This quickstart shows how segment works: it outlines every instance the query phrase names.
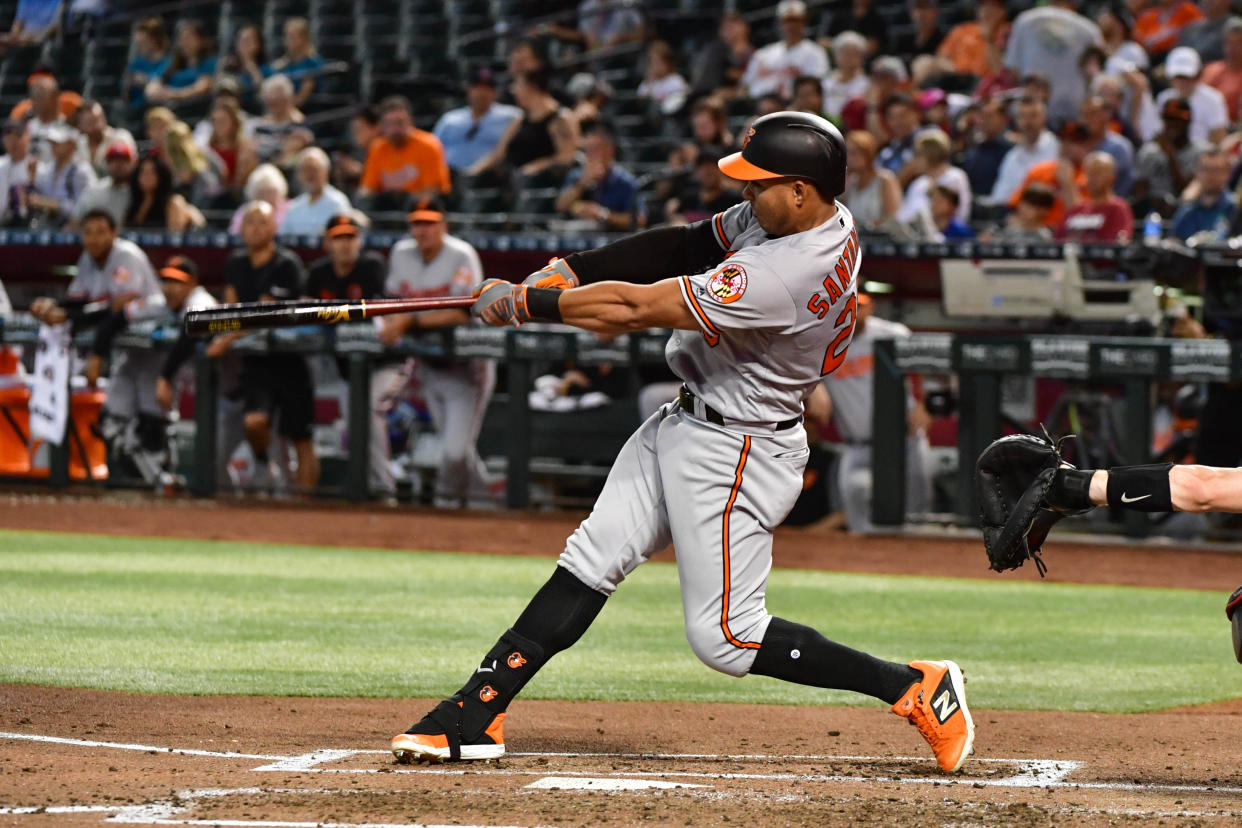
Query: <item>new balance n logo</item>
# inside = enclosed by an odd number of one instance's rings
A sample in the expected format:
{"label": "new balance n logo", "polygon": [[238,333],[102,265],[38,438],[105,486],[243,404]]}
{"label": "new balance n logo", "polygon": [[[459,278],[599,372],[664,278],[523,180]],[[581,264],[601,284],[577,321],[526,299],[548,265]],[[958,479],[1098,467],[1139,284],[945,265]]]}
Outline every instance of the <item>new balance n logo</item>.
{"label": "new balance n logo", "polygon": [[939,724],[944,724],[951,715],[960,707],[949,690],[943,690],[938,696],[933,699],[932,706],[936,713]]}

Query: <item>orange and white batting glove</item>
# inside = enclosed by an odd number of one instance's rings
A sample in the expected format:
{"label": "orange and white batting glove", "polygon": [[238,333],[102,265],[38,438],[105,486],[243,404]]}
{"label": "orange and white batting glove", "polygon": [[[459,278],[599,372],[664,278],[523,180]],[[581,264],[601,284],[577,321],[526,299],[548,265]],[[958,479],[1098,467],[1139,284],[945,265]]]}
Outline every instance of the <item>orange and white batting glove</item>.
{"label": "orange and white batting glove", "polygon": [[529,275],[521,284],[527,287],[533,287],[563,290],[579,286],[581,281],[563,258],[552,258],[544,268]]}
{"label": "orange and white batting glove", "polygon": [[504,280],[495,278],[484,281],[474,293],[475,301],[470,310],[471,315],[492,326],[520,325],[531,320],[526,304],[526,286],[513,284]]}

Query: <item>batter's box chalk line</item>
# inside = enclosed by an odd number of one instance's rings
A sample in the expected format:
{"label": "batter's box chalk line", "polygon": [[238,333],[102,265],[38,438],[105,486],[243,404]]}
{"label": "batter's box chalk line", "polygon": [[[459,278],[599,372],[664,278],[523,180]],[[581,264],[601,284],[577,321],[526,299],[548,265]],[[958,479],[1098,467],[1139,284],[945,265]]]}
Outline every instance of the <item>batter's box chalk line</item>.
{"label": "batter's box chalk line", "polygon": [[[1220,795],[1242,795],[1242,786],[1071,781],[1069,776],[1087,766],[1078,760],[977,757],[970,763],[1013,769],[1009,775],[992,777],[935,775],[917,776],[777,773],[754,773],[652,770],[642,771],[556,771],[555,777],[548,775],[548,769],[536,770],[470,765],[468,770],[449,766],[359,768],[329,766],[354,756],[388,755],[388,751],[369,749],[323,749],[296,755],[279,755],[191,749],[77,739],[26,733],[0,731],[0,739],[83,747],[160,753],[207,758],[257,760],[265,763],[251,769],[256,772],[360,774],[390,773],[450,776],[483,776],[671,781],[671,787],[688,787],[682,780],[704,783],[711,781],[747,780],[846,783],[946,784],[1006,788],[1062,788],[1179,793],[1210,793]],[[923,757],[812,754],[800,755],[734,754],[515,752],[508,757],[679,760],[798,760],[876,764],[899,762],[930,764],[933,760]],[[235,824],[250,826],[264,823],[244,822]]]}

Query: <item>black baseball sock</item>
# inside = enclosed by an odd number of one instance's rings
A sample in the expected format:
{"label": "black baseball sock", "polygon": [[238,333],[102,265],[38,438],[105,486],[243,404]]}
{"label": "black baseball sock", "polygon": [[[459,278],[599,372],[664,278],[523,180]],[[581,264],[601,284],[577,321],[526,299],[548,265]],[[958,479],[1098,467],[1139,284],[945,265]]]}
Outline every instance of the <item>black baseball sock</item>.
{"label": "black baseball sock", "polygon": [[502,712],[540,668],[555,654],[573,645],[589,627],[607,600],[607,596],[590,588],[559,565],[553,575],[536,594],[510,630],[505,632],[485,657],[473,675],[453,697],[453,701],[463,701],[463,732],[469,737],[476,729],[480,734],[495,715]]}
{"label": "black baseball sock", "polygon": [[804,685],[858,692],[895,704],[912,684],[922,678],[921,672],[906,665],[885,661],[829,640],[812,628],[774,617],[770,623],[750,672]]}

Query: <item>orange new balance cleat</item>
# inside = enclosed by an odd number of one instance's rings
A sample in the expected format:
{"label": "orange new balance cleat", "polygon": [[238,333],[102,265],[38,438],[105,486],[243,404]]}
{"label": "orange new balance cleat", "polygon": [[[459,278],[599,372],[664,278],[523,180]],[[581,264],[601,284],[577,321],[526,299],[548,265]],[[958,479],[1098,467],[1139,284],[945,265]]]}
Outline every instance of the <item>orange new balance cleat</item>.
{"label": "orange new balance cleat", "polygon": [[893,712],[905,718],[918,728],[933,750],[940,768],[948,772],[956,772],[973,751],[975,727],[966,703],[964,688],[965,681],[958,665],[951,661],[913,661],[909,666],[923,673],[922,680],[913,684],[892,708]]}
{"label": "orange new balance cleat", "polygon": [[448,700],[440,703],[434,710],[407,731],[394,737],[391,743],[391,750],[398,762],[408,763],[420,760],[445,761],[474,761],[500,758],[504,754],[503,723],[506,713],[500,713],[485,721],[467,725],[463,723],[463,701]]}

